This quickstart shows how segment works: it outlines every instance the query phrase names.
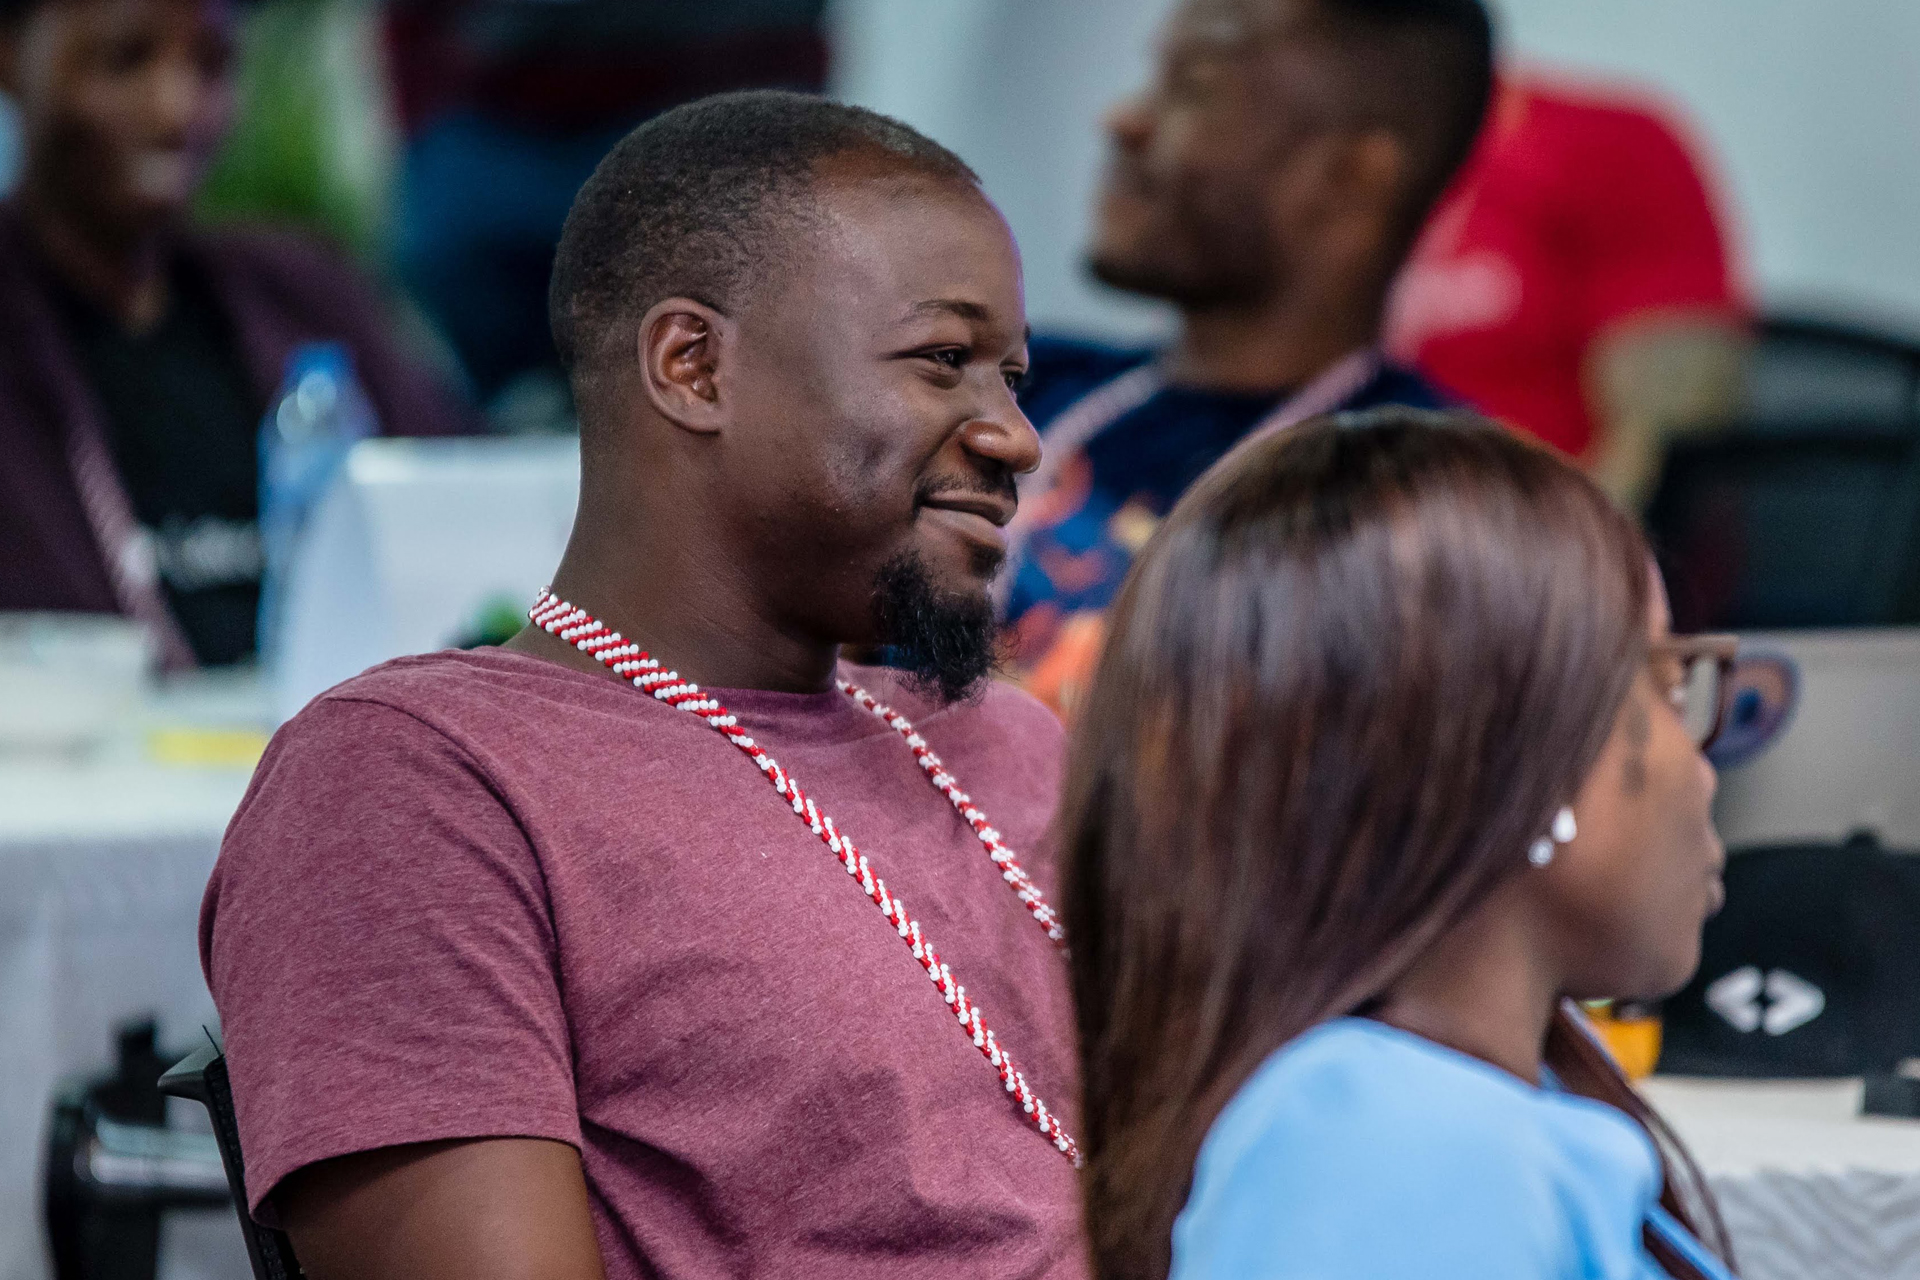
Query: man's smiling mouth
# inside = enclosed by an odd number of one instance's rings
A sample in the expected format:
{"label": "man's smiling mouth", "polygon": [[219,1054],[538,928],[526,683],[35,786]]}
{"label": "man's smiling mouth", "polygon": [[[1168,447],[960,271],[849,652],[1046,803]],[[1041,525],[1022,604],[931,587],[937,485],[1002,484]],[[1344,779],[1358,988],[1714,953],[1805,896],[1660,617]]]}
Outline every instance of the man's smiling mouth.
{"label": "man's smiling mouth", "polygon": [[1015,498],[990,493],[957,491],[933,494],[920,499],[918,514],[969,541],[1004,552],[1007,546],[1006,524],[1012,519],[1016,506]]}

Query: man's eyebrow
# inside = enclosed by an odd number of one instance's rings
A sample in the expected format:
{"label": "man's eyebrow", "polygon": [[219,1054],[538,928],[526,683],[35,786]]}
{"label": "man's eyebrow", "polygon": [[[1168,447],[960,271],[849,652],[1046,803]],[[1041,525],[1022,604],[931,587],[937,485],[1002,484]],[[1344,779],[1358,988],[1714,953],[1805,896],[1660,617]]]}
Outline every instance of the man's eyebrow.
{"label": "man's eyebrow", "polygon": [[912,318],[927,314],[950,314],[973,323],[985,323],[991,320],[991,310],[984,305],[970,300],[960,299],[936,298],[915,303],[909,308],[908,317]]}
{"label": "man's eyebrow", "polygon": [[[979,303],[963,299],[930,299],[913,304],[908,311],[908,317],[912,318],[927,314],[951,314],[973,323],[988,323],[991,318],[990,309]],[[1023,327],[1022,344],[1031,343],[1032,327],[1030,323]]]}

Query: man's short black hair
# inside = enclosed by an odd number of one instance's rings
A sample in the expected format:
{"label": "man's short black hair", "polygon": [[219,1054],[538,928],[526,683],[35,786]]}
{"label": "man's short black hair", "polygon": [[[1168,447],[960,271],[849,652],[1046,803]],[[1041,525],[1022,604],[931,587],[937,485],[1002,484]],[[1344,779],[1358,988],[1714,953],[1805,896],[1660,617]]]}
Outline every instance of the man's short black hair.
{"label": "man's short black hair", "polygon": [[1315,0],[1315,9],[1336,41],[1354,55],[1352,74],[1357,106],[1394,130],[1408,142],[1416,168],[1409,186],[1409,239],[1471,151],[1486,114],[1492,91],[1494,39],[1490,17],[1482,0]]}
{"label": "man's short black hair", "polygon": [[660,300],[681,295],[727,313],[748,281],[761,279],[778,260],[786,235],[812,215],[806,196],[821,161],[861,151],[910,172],[977,186],[978,176],[952,152],[906,125],[872,111],[786,90],[719,94],[675,108],[633,129],[602,161],[574,199],[556,252],[548,297],[552,335],[562,363],[576,377],[607,344]]}

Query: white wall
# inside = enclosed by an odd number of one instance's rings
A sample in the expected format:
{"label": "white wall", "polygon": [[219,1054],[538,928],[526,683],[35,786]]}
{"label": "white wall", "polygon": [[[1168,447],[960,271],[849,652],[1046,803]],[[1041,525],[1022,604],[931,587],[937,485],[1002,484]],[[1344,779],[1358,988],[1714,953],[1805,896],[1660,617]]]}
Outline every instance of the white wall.
{"label": "white wall", "polygon": [[[1752,276],[1765,304],[1861,315],[1920,332],[1920,0],[1494,0],[1508,51],[1528,61],[1627,78],[1663,93],[1690,117],[1736,210]],[[952,146],[977,167],[1016,229],[1026,256],[1030,308],[1037,322],[1135,332],[1152,327],[1156,316],[1084,281],[1077,263],[1100,151],[1096,120],[1103,105],[1144,78],[1153,30],[1171,0],[835,0],[836,86],[840,95],[901,117]]]}

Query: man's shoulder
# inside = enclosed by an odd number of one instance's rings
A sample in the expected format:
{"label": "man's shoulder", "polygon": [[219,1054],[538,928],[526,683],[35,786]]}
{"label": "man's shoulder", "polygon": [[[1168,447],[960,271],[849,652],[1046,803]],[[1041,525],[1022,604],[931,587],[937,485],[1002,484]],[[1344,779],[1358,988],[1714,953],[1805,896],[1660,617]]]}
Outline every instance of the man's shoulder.
{"label": "man's shoulder", "polygon": [[1523,77],[1517,84],[1525,99],[1525,121],[1535,133],[1561,135],[1579,138],[1624,137],[1642,140],[1652,137],[1675,139],[1682,132],[1675,104],[1648,90],[1574,78]]}
{"label": "man's shoulder", "polygon": [[498,695],[510,695],[548,675],[549,666],[553,675],[572,675],[566,668],[505,650],[489,647],[469,650],[451,649],[394,658],[374,666],[316,696],[309,709],[345,701],[382,703],[400,710],[424,709],[445,704],[448,695],[474,695],[488,699]]}
{"label": "man's shoulder", "polygon": [[1153,358],[1155,347],[1118,345],[1062,335],[1035,335],[1029,342],[1029,374],[1020,398],[1021,406],[1036,427],[1043,427],[1071,404],[1107,382]]}
{"label": "man's shoulder", "polygon": [[316,696],[273,735],[240,808],[243,816],[258,806],[311,813],[322,807],[436,808],[457,802],[472,810],[505,808],[574,789],[581,744],[621,739],[629,768],[649,776],[671,775],[710,732],[698,721],[601,677],[513,651],[484,648],[404,656],[376,666]]}
{"label": "man's shoulder", "polygon": [[400,657],[381,663],[317,696],[282,728],[280,736],[304,737],[354,731],[371,720],[398,738],[424,736],[473,750],[540,725],[552,725],[611,709],[623,715],[649,715],[654,709],[651,700],[632,696],[612,682],[540,658],[500,648],[486,647],[470,650],[448,650]]}
{"label": "man's shoulder", "polygon": [[1466,407],[1460,399],[1434,383],[1418,371],[1397,363],[1384,363],[1376,374],[1343,408],[1357,410],[1388,406],[1398,406],[1430,410],[1445,410]]}

